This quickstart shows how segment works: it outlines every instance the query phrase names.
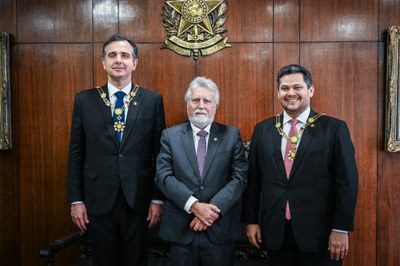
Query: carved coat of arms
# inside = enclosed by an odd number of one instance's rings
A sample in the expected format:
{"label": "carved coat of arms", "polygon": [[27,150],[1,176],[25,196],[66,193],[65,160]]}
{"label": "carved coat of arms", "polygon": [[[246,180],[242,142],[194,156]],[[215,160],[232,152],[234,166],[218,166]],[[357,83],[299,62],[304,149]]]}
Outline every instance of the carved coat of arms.
{"label": "carved coat of arms", "polygon": [[173,1],[165,0],[166,4],[163,8],[163,14],[162,12],[164,27],[168,33],[163,48],[167,48],[172,50],[177,53],[186,56],[193,56],[196,61],[199,55],[206,56],[216,52],[231,45],[227,43],[228,39],[219,35],[227,31],[224,25],[227,18],[226,15],[228,8],[225,0],[211,1],[213,0],[187,0]]}

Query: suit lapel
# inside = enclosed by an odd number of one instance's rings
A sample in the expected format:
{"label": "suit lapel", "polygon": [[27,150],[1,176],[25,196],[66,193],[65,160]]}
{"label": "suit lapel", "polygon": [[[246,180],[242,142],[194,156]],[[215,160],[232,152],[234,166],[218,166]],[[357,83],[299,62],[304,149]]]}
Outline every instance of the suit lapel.
{"label": "suit lapel", "polygon": [[[311,143],[313,136],[314,138],[315,132],[318,130],[319,122],[318,120],[313,123],[313,127],[309,126],[305,129],[301,138],[300,144],[297,150],[295,160],[294,160],[291,172],[290,181],[294,175],[294,174],[301,163],[302,160],[308,148]],[[312,109],[309,116],[309,118],[315,116],[316,114]]]}
{"label": "suit lapel", "polygon": [[191,128],[189,121],[184,127],[182,131],[182,133],[180,137],[185,151],[190,164],[193,169],[194,172],[199,180],[201,180],[201,179],[197,164],[197,159],[195,150],[195,146],[193,136],[193,132]]}
{"label": "suit lapel", "polygon": [[212,123],[212,125],[210,129],[210,137],[209,135],[207,150],[205,162],[203,173],[203,182],[206,177],[212,163],[217,152],[220,142],[222,141],[220,131],[220,127],[217,123]]}
{"label": "suit lapel", "polygon": [[[275,127],[276,126],[274,123],[273,130],[275,133],[272,137],[272,143],[274,143],[274,154],[278,155],[277,156],[276,160],[279,167],[278,167],[280,171],[282,179],[286,182],[287,182],[287,178],[286,173],[284,162],[282,155],[282,148],[281,150],[282,144],[282,138],[283,138]],[[283,115],[280,115],[280,124],[283,125]]]}
{"label": "suit lapel", "polygon": [[[110,107],[106,106],[104,102],[101,98],[102,97],[98,96],[96,102],[100,111],[100,112],[103,117],[104,125],[107,132],[110,136],[114,143],[117,147],[119,146],[118,142],[115,136],[115,132],[113,126],[113,118],[112,116]],[[107,99],[111,99],[109,94],[107,85],[103,85],[102,88],[103,92],[107,94]]]}
{"label": "suit lapel", "polygon": [[[142,90],[139,88],[136,93],[136,96],[130,101],[129,106],[128,113],[126,119],[126,125],[122,136],[121,145],[119,146],[123,146],[126,140],[131,133],[134,127],[139,111],[141,107],[142,95]],[[133,83],[132,85],[132,89],[133,89],[135,85]]]}

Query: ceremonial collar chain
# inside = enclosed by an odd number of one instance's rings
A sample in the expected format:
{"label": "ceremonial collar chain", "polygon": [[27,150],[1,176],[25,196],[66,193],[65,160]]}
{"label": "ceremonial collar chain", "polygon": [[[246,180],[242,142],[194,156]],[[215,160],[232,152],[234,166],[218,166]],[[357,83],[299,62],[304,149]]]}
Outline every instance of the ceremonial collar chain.
{"label": "ceremonial collar chain", "polygon": [[[121,108],[115,108],[115,104],[114,106],[107,98],[107,95],[99,85],[97,88],[101,98],[107,107],[109,107],[116,116],[117,121],[114,121],[114,126],[113,124],[114,131],[119,132],[123,132],[125,127],[125,123],[122,119],[122,115],[124,111],[129,105],[130,103],[136,95],[136,93],[139,87],[136,84],[132,90],[131,90],[129,98],[122,106]],[[136,101],[134,104],[136,105]]]}
{"label": "ceremonial collar chain", "polygon": [[114,111],[116,115],[121,115],[127,106],[129,106],[129,105],[132,100],[136,95],[136,93],[139,87],[136,84],[132,90],[131,90],[129,99],[127,100],[121,108],[117,108],[115,111],[115,106],[107,99],[107,95],[99,85],[97,88],[97,89],[101,98],[107,107],[111,107],[110,108],[114,114]]}
{"label": "ceremonial collar chain", "polygon": [[319,118],[326,114],[320,113],[312,117],[308,118],[307,122],[301,127],[297,135],[289,138],[289,136],[283,131],[282,126],[280,122],[280,117],[281,113],[276,116],[276,121],[275,126],[277,129],[280,135],[291,142],[292,146],[292,148],[289,152],[288,157],[289,160],[294,160],[296,153],[297,149],[297,145],[299,141],[302,136],[305,129],[309,126],[312,128],[314,127],[314,122]]}

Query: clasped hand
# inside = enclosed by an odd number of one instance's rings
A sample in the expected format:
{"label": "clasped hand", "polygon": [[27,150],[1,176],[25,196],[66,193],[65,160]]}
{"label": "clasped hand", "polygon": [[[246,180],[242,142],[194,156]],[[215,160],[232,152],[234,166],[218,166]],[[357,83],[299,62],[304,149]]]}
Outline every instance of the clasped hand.
{"label": "clasped hand", "polygon": [[190,224],[190,228],[195,231],[202,231],[207,229],[207,227],[211,226],[219,217],[219,215],[220,211],[216,205],[207,203],[196,202],[192,205],[191,210],[191,211],[195,216],[195,217]]}

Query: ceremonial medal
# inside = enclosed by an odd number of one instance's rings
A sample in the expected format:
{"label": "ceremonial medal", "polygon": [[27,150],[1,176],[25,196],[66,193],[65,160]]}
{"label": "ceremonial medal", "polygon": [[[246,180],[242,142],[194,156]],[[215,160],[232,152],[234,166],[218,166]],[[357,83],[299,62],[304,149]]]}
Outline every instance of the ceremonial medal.
{"label": "ceremonial medal", "polygon": [[282,126],[280,122],[280,117],[281,113],[276,116],[275,128],[276,127],[280,135],[291,142],[292,150],[289,150],[288,154],[287,155],[289,160],[294,160],[295,156],[296,156],[297,148],[298,143],[305,129],[309,126],[312,128],[316,127],[313,123],[319,118],[325,114],[321,113],[317,114],[313,117],[308,118],[307,123],[302,126],[297,136],[294,136],[290,137],[283,131]]}
{"label": "ceremonial medal", "polygon": [[115,113],[118,117],[119,116],[121,115],[123,111],[122,108],[119,108],[115,109]]}

